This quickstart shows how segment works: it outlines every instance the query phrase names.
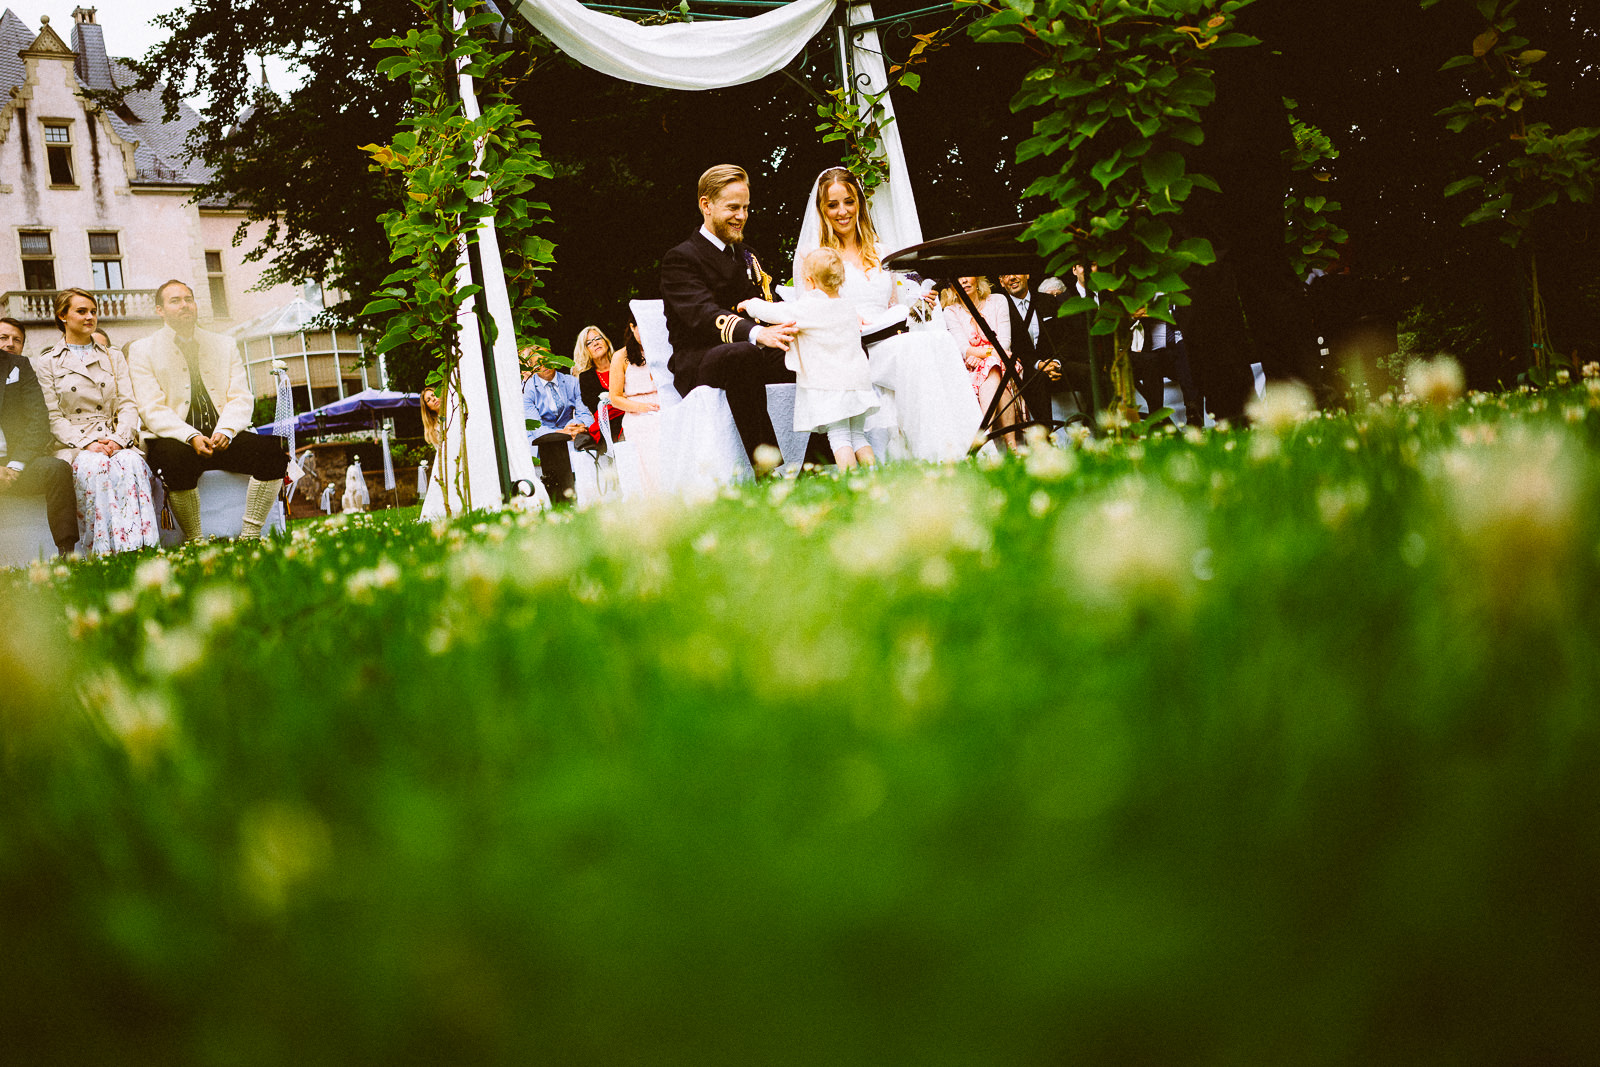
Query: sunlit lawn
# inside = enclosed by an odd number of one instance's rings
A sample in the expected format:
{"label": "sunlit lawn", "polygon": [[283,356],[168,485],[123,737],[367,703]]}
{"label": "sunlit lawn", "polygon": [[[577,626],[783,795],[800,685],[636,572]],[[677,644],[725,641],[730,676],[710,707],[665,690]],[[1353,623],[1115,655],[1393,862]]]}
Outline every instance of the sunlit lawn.
{"label": "sunlit lawn", "polygon": [[296,522],[286,540],[254,548],[214,544],[1,577],[4,769],[0,789],[0,1042],[10,1062],[733,1064],[1580,1063],[1599,1049],[1600,669],[1600,396],[1578,385],[1542,394],[1393,407],[1242,432],[1048,449],[994,468],[913,469],[747,486],[706,502],[611,506],[577,514],[468,516],[439,531],[395,516]]}

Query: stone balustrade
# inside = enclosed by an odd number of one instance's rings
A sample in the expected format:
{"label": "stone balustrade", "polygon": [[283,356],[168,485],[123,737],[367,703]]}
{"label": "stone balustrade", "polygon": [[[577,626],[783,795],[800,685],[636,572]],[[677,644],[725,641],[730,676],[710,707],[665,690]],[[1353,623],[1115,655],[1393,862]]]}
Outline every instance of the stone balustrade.
{"label": "stone balustrade", "polygon": [[[131,320],[157,319],[154,289],[94,290],[99,310],[99,320],[108,323]],[[53,305],[56,291],[11,291],[0,294],[0,317],[13,317],[28,325],[53,322]]]}

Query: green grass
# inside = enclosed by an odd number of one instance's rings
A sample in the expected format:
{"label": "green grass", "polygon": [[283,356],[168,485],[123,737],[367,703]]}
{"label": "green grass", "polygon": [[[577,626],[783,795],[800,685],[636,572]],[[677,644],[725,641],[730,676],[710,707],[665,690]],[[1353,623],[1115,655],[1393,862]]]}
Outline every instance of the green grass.
{"label": "green grass", "polygon": [[1582,1063],[1599,1047],[1600,769],[1600,406],[1575,389],[1432,408],[1387,408],[1271,432],[1161,438],[1009,463],[747,487],[699,504],[608,508],[564,517],[468,516],[444,530],[372,518],[295,524],[287,541],[255,547],[216,545],[18,573],[0,584],[8,624],[0,641],[0,1045],[16,1063],[515,1064]]}

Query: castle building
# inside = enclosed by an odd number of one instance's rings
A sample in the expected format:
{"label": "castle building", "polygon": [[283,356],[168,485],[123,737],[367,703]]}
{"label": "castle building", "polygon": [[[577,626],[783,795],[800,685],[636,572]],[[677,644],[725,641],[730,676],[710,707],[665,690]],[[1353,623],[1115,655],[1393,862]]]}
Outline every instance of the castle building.
{"label": "castle building", "polygon": [[[245,259],[265,238],[266,222],[251,223],[238,247],[233,236],[246,213],[241,208],[194,197],[209,175],[202,163],[186,158],[185,142],[200,120],[185,102],[168,122],[158,91],[125,91],[136,79],[127,63],[109,57],[95,8],[75,7],[69,44],[45,18],[35,34],[8,8],[0,17],[0,316],[13,316],[28,325],[30,351],[55,338],[52,304],[58,290],[76,286],[96,293],[102,324],[115,344],[124,345],[161,328],[154,301],[156,288],[170,277],[186,281],[194,291],[204,328],[242,336],[247,350],[265,325],[272,351],[294,349],[289,365],[299,411],[378,384],[378,371],[358,366],[362,344],[355,334],[322,332],[297,340],[274,328],[287,309],[304,322],[309,294],[322,306],[317,286],[281,285],[258,291],[262,265]],[[248,361],[252,387],[259,397],[273,393],[269,358]]]}

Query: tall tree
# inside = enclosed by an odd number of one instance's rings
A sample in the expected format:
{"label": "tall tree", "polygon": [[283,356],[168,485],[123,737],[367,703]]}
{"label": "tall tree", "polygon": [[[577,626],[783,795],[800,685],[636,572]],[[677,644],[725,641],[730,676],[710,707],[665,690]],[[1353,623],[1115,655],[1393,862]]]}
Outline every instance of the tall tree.
{"label": "tall tree", "polygon": [[[192,0],[189,5],[157,18],[172,34],[139,62],[142,85],[162,84],[170,108],[184,97],[204,97],[207,102],[187,147],[212,169],[213,180],[197,194],[203,199],[231,201],[270,225],[267,239],[255,254],[267,259],[264,284],[315,279],[348,295],[334,311],[346,316],[364,304],[388,271],[388,244],[377,218],[401,196],[398,181],[375,171],[357,146],[390,139],[408,103],[407,86],[377,75],[373,40],[405,32],[417,14],[412,0],[332,0],[328,3],[285,5],[275,0]],[[252,73],[253,56],[278,56],[305,69],[303,85],[284,95],[265,92]]]}

